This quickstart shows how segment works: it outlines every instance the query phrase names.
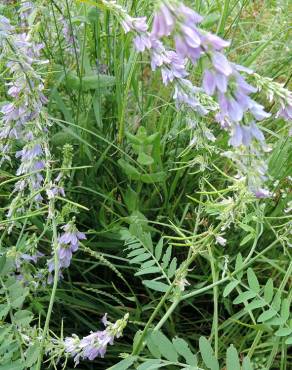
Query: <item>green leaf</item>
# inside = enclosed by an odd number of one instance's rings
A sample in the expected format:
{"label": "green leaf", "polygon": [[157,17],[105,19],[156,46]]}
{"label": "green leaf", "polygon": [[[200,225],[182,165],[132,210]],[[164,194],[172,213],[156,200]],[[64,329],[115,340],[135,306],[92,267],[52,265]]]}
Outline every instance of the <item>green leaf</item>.
{"label": "green leaf", "polygon": [[14,316],[14,321],[17,326],[25,327],[29,325],[33,318],[33,314],[30,311],[26,310],[20,310],[16,312]]}
{"label": "green leaf", "polygon": [[275,295],[273,300],[271,304],[272,308],[274,308],[274,310],[278,312],[280,309],[282,301],[281,297],[281,293],[282,294],[280,290],[278,290]]}
{"label": "green leaf", "polygon": [[162,259],[162,266],[164,269],[168,267],[171,257],[172,251],[172,246],[169,246],[166,251]]}
{"label": "green leaf", "polygon": [[136,361],[137,357],[135,356],[129,356],[115,365],[109,368],[108,370],[125,370],[129,369],[130,366]]}
{"label": "green leaf", "polygon": [[10,306],[6,303],[4,304],[0,304],[0,320],[5,319],[5,318],[9,312]]}
{"label": "green leaf", "polygon": [[255,233],[255,232],[254,228],[248,225],[241,222],[239,222],[239,224],[240,228],[241,228],[247,232],[251,233]]}
{"label": "green leaf", "polygon": [[223,297],[227,297],[234,289],[240,282],[236,280],[232,280],[234,281],[229,282],[224,289],[223,293]]}
{"label": "green leaf", "polygon": [[163,245],[163,238],[161,238],[157,244],[155,250],[155,258],[159,261],[161,257],[162,253]]}
{"label": "green leaf", "polygon": [[118,160],[118,163],[128,177],[133,180],[139,180],[141,176],[140,172],[133,166],[128,163],[123,159],[122,158]]}
{"label": "green leaf", "polygon": [[144,253],[135,257],[131,260],[128,262],[131,264],[135,264],[146,261],[147,260],[152,256],[148,253]]}
{"label": "green leaf", "polygon": [[248,282],[250,289],[257,293],[259,293],[260,290],[260,286],[257,277],[254,272],[251,268],[248,268],[247,273]]}
{"label": "green leaf", "polygon": [[151,333],[151,337],[156,346],[158,347],[163,357],[164,357],[168,360],[173,362],[177,362],[178,360],[178,354],[176,351],[175,347],[169,339],[160,331],[154,331]]}
{"label": "green leaf", "polygon": [[4,276],[8,274],[12,269],[14,266],[14,259],[11,257],[6,257],[4,254],[0,259],[0,276]]}
{"label": "green leaf", "polygon": [[245,306],[245,310],[247,311],[257,309],[255,308],[260,308],[265,306],[265,301],[261,299],[254,299],[254,300]]}
{"label": "green leaf", "polygon": [[253,367],[251,362],[249,358],[250,357],[246,357],[243,359],[242,366],[242,370],[253,370]]}
{"label": "green leaf", "polygon": [[197,361],[196,357],[191,351],[186,341],[180,338],[177,337],[172,340],[172,341],[175,348],[179,355],[183,356],[187,364],[191,365],[192,366],[197,366]]}
{"label": "green leaf", "polygon": [[215,358],[213,350],[208,340],[204,337],[200,337],[199,340],[199,346],[202,358],[204,362],[208,369],[213,370],[219,370],[219,364],[217,359]]}
{"label": "green leaf", "polygon": [[265,322],[266,325],[273,326],[271,325],[277,326],[281,326],[285,324],[286,320],[283,319],[285,318],[280,317],[276,317],[276,316],[272,318]]}
{"label": "green leaf", "polygon": [[145,183],[151,184],[152,183],[163,182],[166,180],[167,176],[168,175],[164,172],[158,172],[156,173],[146,174],[142,174],[141,177],[141,181]]}
{"label": "green leaf", "polygon": [[269,278],[264,288],[264,300],[268,303],[270,303],[272,300],[274,292],[273,291],[273,280],[270,278]]}
{"label": "green leaf", "polygon": [[155,261],[151,259],[151,260],[148,261],[142,264],[140,267],[141,270],[151,267],[154,265],[155,265]]}
{"label": "green leaf", "polygon": [[290,302],[288,298],[284,298],[282,302],[280,314],[282,318],[286,321],[289,319],[290,311]]}
{"label": "green leaf", "polygon": [[130,212],[137,210],[139,201],[138,196],[138,194],[131,188],[129,186],[124,195],[124,200],[127,207]]}
{"label": "green leaf", "polygon": [[285,336],[287,336],[291,334],[292,332],[292,328],[282,328],[278,329],[275,333],[275,335],[280,337]]}
{"label": "green leaf", "polygon": [[31,368],[32,365],[35,364],[38,358],[40,346],[38,342],[29,347],[26,353],[26,366],[30,368]]}
{"label": "green leaf", "polygon": [[1,365],[1,370],[23,370],[25,368],[25,364],[20,360],[16,361],[15,362],[4,365]]}
{"label": "green leaf", "polygon": [[270,308],[270,309],[264,312],[258,317],[257,322],[264,322],[274,317],[277,313],[273,308]]}
{"label": "green leaf", "polygon": [[254,239],[255,235],[253,234],[249,234],[245,236],[240,243],[240,246],[242,246],[246,244],[251,240]]}
{"label": "green leaf", "polygon": [[[236,258],[235,269],[236,270],[237,270],[243,267],[243,259],[241,253],[239,253]],[[242,270],[236,274],[237,277],[240,281],[243,275],[243,270]]]}
{"label": "green leaf", "polygon": [[238,297],[233,301],[233,304],[238,304],[246,302],[250,299],[251,299],[257,296],[256,292],[252,291],[245,291],[247,292],[240,293]]}
{"label": "green leaf", "polygon": [[227,350],[227,358],[226,362],[227,370],[241,370],[238,354],[236,348],[231,344],[229,348]]}
{"label": "green leaf", "polygon": [[169,287],[167,284],[158,281],[148,280],[144,280],[143,283],[145,286],[153,290],[161,292],[165,292],[168,291]]}
{"label": "green leaf", "polygon": [[168,278],[172,278],[174,275],[176,271],[177,265],[177,259],[178,258],[174,257],[171,262],[169,267],[167,275],[168,275]]}
{"label": "green leaf", "polygon": [[144,165],[146,166],[150,165],[154,163],[154,159],[150,156],[143,152],[140,152],[138,157],[137,159],[138,163],[142,164],[140,165]]}
{"label": "green leaf", "polygon": [[158,346],[156,346],[155,341],[154,343],[151,333],[152,335],[152,331],[147,335],[146,340],[146,344],[150,352],[155,358],[159,358],[161,357],[161,353]]}
{"label": "green leaf", "polygon": [[150,359],[148,360],[139,366],[138,366],[137,370],[155,370],[165,365],[162,363],[161,365],[161,360],[157,359]]}
{"label": "green leaf", "polygon": [[138,345],[139,342],[142,334],[142,330],[139,330],[135,333],[133,341],[133,350],[135,350],[137,345]]}
{"label": "green leaf", "polygon": [[292,344],[292,336],[288,337],[285,341],[285,344],[290,345]]}
{"label": "green leaf", "polygon": [[2,271],[6,263],[6,255],[4,255],[0,257],[0,275],[2,275]]}
{"label": "green leaf", "polygon": [[145,252],[145,248],[143,247],[141,248],[135,249],[128,254],[127,255],[128,258],[131,258],[144,253]]}
{"label": "green leaf", "polygon": [[148,268],[139,270],[136,274],[135,272],[135,276],[139,276],[148,274],[152,274],[157,273],[161,271],[160,268],[156,267],[150,267]]}

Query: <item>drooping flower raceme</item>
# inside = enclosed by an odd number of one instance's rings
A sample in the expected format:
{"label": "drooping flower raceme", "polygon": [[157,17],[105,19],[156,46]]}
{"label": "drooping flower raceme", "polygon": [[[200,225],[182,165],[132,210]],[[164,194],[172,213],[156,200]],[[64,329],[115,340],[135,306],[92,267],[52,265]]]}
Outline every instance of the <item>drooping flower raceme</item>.
{"label": "drooping flower raceme", "polygon": [[[116,5],[116,13],[126,33],[132,31],[136,33],[134,44],[137,51],[142,52],[149,49],[152,70],[160,68],[164,85],[172,83],[174,87],[174,98],[178,107],[187,107],[202,115],[209,111],[203,106],[198,98],[202,93],[202,89],[193,85],[187,78],[186,61],[188,60],[195,65],[199,59],[203,59],[204,71],[202,81],[202,87],[206,94],[217,100],[219,111],[215,117],[223,129],[229,132],[230,137],[229,144],[234,148],[233,152],[237,158],[232,157],[231,150],[225,154],[239,165],[240,176],[247,176],[247,183],[250,191],[260,198],[271,194],[261,186],[267,178],[265,174],[266,166],[263,160],[264,154],[268,149],[262,132],[256,122],[270,117],[270,113],[265,112],[264,107],[252,99],[251,95],[259,90],[251,85],[243,77],[242,72],[251,74],[253,72],[246,68],[230,62],[223,51],[229,46],[229,42],[199,27],[203,19],[200,15],[177,0],[162,1],[158,2],[157,9],[154,14],[154,19],[151,32],[148,32],[145,17],[135,18],[140,27],[135,27],[133,18],[125,15],[125,11]],[[278,115],[290,120],[291,112],[291,104],[285,100],[281,105]],[[172,34],[174,38],[175,50],[168,50],[163,42],[163,38],[171,36]],[[113,4],[104,0],[106,4]]]}
{"label": "drooping flower raceme", "polygon": [[23,208],[21,205],[23,201],[23,196],[25,192],[31,195],[36,204],[43,199],[41,194],[44,178],[41,172],[48,164],[49,153],[46,136],[47,134],[47,121],[44,115],[43,106],[47,101],[43,93],[44,88],[44,84],[40,75],[37,71],[36,67],[41,68],[48,61],[41,61],[39,58],[43,45],[34,43],[27,34],[15,34],[14,29],[10,24],[8,19],[1,17],[0,20],[1,23],[0,28],[2,48],[3,52],[2,56],[7,60],[7,67],[10,73],[10,78],[7,84],[8,88],[7,94],[11,97],[11,101],[2,106],[0,112],[0,137],[1,163],[11,159],[11,148],[16,139],[17,140],[24,143],[22,149],[18,150],[15,155],[20,163],[16,173],[18,177],[24,175],[24,177],[15,184],[14,193],[14,197],[8,212],[8,217],[10,217],[16,212],[21,212]]}
{"label": "drooping flower raceme", "polygon": [[[86,238],[85,234],[79,231],[78,230],[75,224],[75,220],[74,219],[62,227],[63,233],[59,236],[58,241],[58,247],[57,251],[58,263],[59,269],[68,268],[70,265],[73,253],[77,251],[79,247],[80,240],[85,240]],[[54,257],[48,261],[48,266],[49,274],[53,272],[55,268]],[[49,276],[49,283],[51,280],[53,276]]]}
{"label": "drooping flower raceme", "polygon": [[104,357],[108,345],[112,345],[115,338],[121,337],[124,329],[127,324],[129,314],[126,314],[122,319],[118,320],[114,323],[109,322],[107,319],[107,315],[106,313],[102,319],[105,329],[101,331],[92,332],[87,336],[86,336],[81,339],[73,333],[72,337],[66,337],[64,342],[65,352],[74,358],[75,365],[79,364],[80,359],[87,360],[93,360],[97,357]]}

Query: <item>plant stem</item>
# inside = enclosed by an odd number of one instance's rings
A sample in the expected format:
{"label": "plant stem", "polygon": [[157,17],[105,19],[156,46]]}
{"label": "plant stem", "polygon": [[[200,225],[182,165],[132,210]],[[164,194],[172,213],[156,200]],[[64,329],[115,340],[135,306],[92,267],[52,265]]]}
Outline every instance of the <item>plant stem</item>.
{"label": "plant stem", "polygon": [[[214,333],[214,341],[215,353],[215,357],[218,358],[218,348],[219,344],[218,331],[218,287],[216,284],[213,288],[213,305],[214,309],[213,316],[212,333]],[[215,283],[218,281],[217,277],[216,266],[215,268],[214,257],[212,251],[209,245],[208,246],[208,250],[210,258],[211,271],[212,275],[213,283]]]}
{"label": "plant stem", "polygon": [[58,248],[57,235],[57,228],[55,219],[52,220],[53,232],[53,237],[54,259],[54,278],[52,291],[51,295],[47,314],[42,336],[39,353],[38,360],[36,367],[36,370],[40,370],[42,362],[46,337],[49,329],[49,325],[56,293],[56,292],[59,276],[59,264],[57,252]]}

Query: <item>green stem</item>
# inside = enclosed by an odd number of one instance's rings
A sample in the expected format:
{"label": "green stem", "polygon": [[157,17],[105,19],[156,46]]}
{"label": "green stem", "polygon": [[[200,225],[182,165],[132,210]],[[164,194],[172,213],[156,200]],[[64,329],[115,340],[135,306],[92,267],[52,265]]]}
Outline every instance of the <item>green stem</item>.
{"label": "green stem", "polygon": [[178,296],[177,298],[168,309],[164,316],[161,319],[155,327],[154,330],[159,330],[164,324],[167,320],[169,316],[170,316],[177,306],[179,304],[181,296]]}
{"label": "green stem", "polygon": [[[213,288],[213,305],[214,309],[213,316],[212,333],[214,333],[214,341],[215,353],[215,357],[218,358],[219,339],[218,334],[218,287],[216,284]],[[217,277],[216,266],[215,268],[214,257],[212,251],[209,245],[208,246],[208,252],[210,257],[210,261],[212,277],[213,283],[214,283],[218,280]]]}
{"label": "green stem", "polygon": [[55,219],[52,220],[53,230],[53,237],[54,259],[54,278],[52,291],[51,295],[47,314],[42,336],[39,353],[38,360],[36,367],[36,370],[40,370],[41,368],[42,361],[44,352],[44,347],[47,334],[49,329],[49,325],[53,307],[55,298],[56,292],[59,276],[59,264],[57,250],[58,250],[57,233],[57,228],[56,224]]}
{"label": "green stem", "polygon": [[[166,292],[159,303],[156,307],[148,321],[144,328],[144,329],[141,335],[137,344],[133,350],[132,355],[134,356],[138,355],[143,347],[143,345],[144,339],[147,333],[150,326],[158,313],[160,309],[163,305],[171,292],[173,287],[173,283]],[[167,310],[167,313],[164,315],[165,317],[168,312]],[[169,314],[167,317],[168,318]]]}

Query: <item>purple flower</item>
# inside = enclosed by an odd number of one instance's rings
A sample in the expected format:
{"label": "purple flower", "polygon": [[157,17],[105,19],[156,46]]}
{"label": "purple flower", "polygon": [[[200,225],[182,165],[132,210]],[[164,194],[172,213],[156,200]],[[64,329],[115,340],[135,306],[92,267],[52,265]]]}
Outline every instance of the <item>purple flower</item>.
{"label": "purple flower", "polygon": [[205,91],[208,95],[213,95],[215,91],[216,86],[216,82],[214,73],[211,71],[207,69],[206,69],[204,73],[203,82],[203,87]]}
{"label": "purple flower", "polygon": [[143,35],[137,35],[134,39],[134,43],[136,50],[140,52],[144,52],[146,48],[147,49],[150,49],[152,46],[150,36],[146,34],[141,34]]}
{"label": "purple flower", "polygon": [[142,32],[146,32],[148,28],[147,22],[146,24],[147,18],[145,17],[138,17],[136,18],[132,18],[132,22],[133,28],[134,30],[141,33]]}
{"label": "purple flower", "polygon": [[126,15],[123,15],[123,19],[121,20],[121,24],[125,32],[126,33],[127,33],[132,30],[134,30],[139,33],[146,32],[148,28],[148,26],[146,22],[146,17],[142,17],[134,18],[130,17],[128,14],[124,14]]}
{"label": "purple flower", "polygon": [[114,338],[119,338],[122,334],[123,330],[127,323],[128,318],[128,314],[125,315],[123,319],[119,320],[113,324],[107,320],[107,314],[105,314],[102,320],[103,323],[107,328],[101,331],[92,332],[80,340],[78,336],[74,334],[72,337],[67,337],[64,342],[65,352],[71,355],[74,359],[75,365],[79,363],[80,358],[91,361],[98,357],[104,357],[108,345],[112,345],[114,341]]}
{"label": "purple flower", "polygon": [[153,26],[151,34],[156,38],[161,38],[161,37],[170,35],[173,29],[175,24],[175,20],[173,14],[172,16],[171,11],[166,4],[162,4],[159,10],[155,13],[154,17]]}
{"label": "purple flower", "polygon": [[25,253],[23,253],[18,256],[17,257],[15,261],[16,268],[19,269],[24,261],[28,262],[32,262],[36,264],[38,260],[39,259],[44,256],[44,254],[38,251],[32,255]]}
{"label": "purple flower", "polygon": [[192,84],[189,80],[184,79],[180,79],[175,85],[175,89],[173,97],[176,101],[176,104],[178,108],[182,105],[186,105],[190,108],[197,112],[201,115],[205,115],[208,111],[201,105],[196,96],[196,94],[199,90],[198,88],[193,85]]}
{"label": "purple flower", "polygon": [[267,198],[271,196],[271,193],[266,189],[260,188],[256,190],[255,189],[254,193],[256,197],[260,199]]}
{"label": "purple flower", "polygon": [[102,331],[98,331],[87,336],[83,338],[80,342],[79,346],[82,351],[82,358],[84,359],[93,360],[98,356],[103,358],[106,352],[108,343],[109,344],[113,345],[114,338],[113,334],[107,331],[108,330],[104,330]]}
{"label": "purple flower", "polygon": [[226,76],[230,76],[232,73],[232,67],[228,60],[227,59],[223,54],[218,52],[214,52],[212,55],[212,62],[215,69]]}
{"label": "purple flower", "polygon": [[[62,227],[64,233],[58,238],[58,242],[59,246],[57,251],[59,264],[59,269],[68,268],[70,265],[73,253],[77,251],[79,247],[79,241],[87,238],[84,233],[78,231],[73,221],[72,221]],[[48,269],[50,273],[54,270],[54,260],[53,258],[48,261]]]}
{"label": "purple flower", "polygon": [[34,158],[43,154],[43,152],[40,144],[36,144],[32,147],[25,147],[20,151],[16,152],[16,158],[22,157],[21,158],[21,160],[24,161],[30,160]]}
{"label": "purple flower", "polygon": [[174,10],[175,13],[184,18],[184,22],[191,26],[194,24],[200,23],[203,19],[204,18],[188,7],[183,4],[180,4],[178,8]]}
{"label": "purple flower", "polygon": [[202,36],[202,42],[204,43],[204,47],[208,50],[214,50],[219,51],[224,48],[228,47],[230,44],[230,42],[225,40],[214,34],[208,32],[208,33]]}
{"label": "purple flower", "polygon": [[2,39],[6,38],[8,34],[14,28],[11,25],[9,20],[5,17],[1,15],[0,16],[0,46],[1,44]]}
{"label": "purple flower", "polygon": [[60,196],[65,197],[64,187],[63,189],[63,187],[53,186],[52,187],[46,190],[46,191],[48,198],[48,199],[52,199],[59,195],[62,195]]}
{"label": "purple flower", "polygon": [[249,126],[246,126],[238,124],[234,125],[229,143],[231,145],[235,147],[242,145],[246,146],[250,146],[251,143],[253,138],[263,143],[265,139],[263,134],[253,121]]}
{"label": "purple flower", "polygon": [[291,105],[288,101],[288,104],[283,103],[280,105],[282,105],[280,109],[277,113],[276,115],[277,117],[281,117],[288,121],[292,121],[292,102]]}
{"label": "purple flower", "polygon": [[162,68],[162,74],[163,82],[166,86],[169,82],[171,82],[176,78],[181,79],[187,76],[188,74],[185,69],[185,65],[184,60],[179,57],[178,54],[172,51],[167,51],[166,54],[167,61],[166,65],[167,66]]}
{"label": "purple flower", "polygon": [[175,44],[177,53],[183,58],[188,57],[194,63],[200,58],[203,53],[201,46],[201,35],[199,31],[194,27],[193,28],[187,25],[181,25],[181,33],[175,36]]}
{"label": "purple flower", "polygon": [[271,114],[264,111],[264,107],[261,105],[255,102],[254,100],[250,99],[250,102],[249,109],[255,118],[260,121],[271,116]]}

